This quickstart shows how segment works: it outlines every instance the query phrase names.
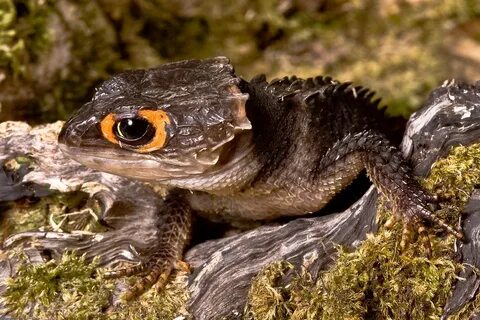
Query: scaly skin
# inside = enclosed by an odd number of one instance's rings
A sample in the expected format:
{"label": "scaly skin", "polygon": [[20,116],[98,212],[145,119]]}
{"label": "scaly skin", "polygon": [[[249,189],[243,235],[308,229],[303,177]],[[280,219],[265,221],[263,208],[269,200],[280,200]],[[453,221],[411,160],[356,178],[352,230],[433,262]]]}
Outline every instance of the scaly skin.
{"label": "scaly skin", "polygon": [[[168,221],[159,227],[161,238],[157,246],[146,253],[145,264],[108,273],[112,277],[141,273],[145,274],[132,289],[123,295],[125,300],[132,299],[157,282],[164,283],[172,269],[179,261],[190,236],[192,212],[214,220],[240,225],[253,221],[264,221],[286,216],[302,215],[320,210],[338,193],[348,185],[365,169],[373,183],[392,203],[396,218],[403,220],[407,237],[412,227],[425,236],[424,221],[431,221],[461,238],[461,232],[449,226],[434,215],[435,201],[421,188],[401,154],[388,140],[390,121],[377,107],[378,101],[371,101],[373,94],[365,89],[339,83],[329,78],[318,77],[304,80],[293,77],[267,82],[262,75],[248,82],[236,76],[227,58],[185,61],[164,65],[156,69],[132,71],[119,74],[99,87],[93,99],[82,108],[65,124],[59,139],[63,151],[74,159],[88,166],[115,174],[157,183],[171,189],[160,213]],[[406,237],[402,242],[403,247],[409,242]]]}

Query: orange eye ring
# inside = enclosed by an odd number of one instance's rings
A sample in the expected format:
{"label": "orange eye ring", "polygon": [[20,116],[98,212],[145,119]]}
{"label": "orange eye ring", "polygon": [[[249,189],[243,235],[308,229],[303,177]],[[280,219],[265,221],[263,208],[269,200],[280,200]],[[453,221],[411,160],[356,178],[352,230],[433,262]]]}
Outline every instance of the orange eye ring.
{"label": "orange eye ring", "polygon": [[105,139],[106,139],[110,142],[115,144],[119,144],[119,142],[115,135],[113,131],[113,128],[116,122],[115,115],[116,114],[110,113],[100,122],[100,125],[101,131]]}
{"label": "orange eye ring", "polygon": [[141,153],[145,153],[157,150],[163,148],[166,142],[167,136],[166,125],[171,123],[169,118],[166,112],[162,110],[146,110],[139,110],[138,114],[149,122],[155,129],[155,134],[149,143],[141,146],[136,151]]}
{"label": "orange eye ring", "polygon": [[110,142],[120,146],[124,146],[136,152],[142,153],[146,153],[161,149],[165,145],[167,137],[166,124],[170,124],[170,120],[166,112],[162,110],[149,110],[145,109],[138,112],[138,115],[149,123],[154,128],[155,132],[154,136],[148,143],[138,146],[132,146],[127,143],[119,141],[114,131],[114,127],[117,122],[116,115],[113,113],[108,114],[100,123],[100,127],[103,137]]}

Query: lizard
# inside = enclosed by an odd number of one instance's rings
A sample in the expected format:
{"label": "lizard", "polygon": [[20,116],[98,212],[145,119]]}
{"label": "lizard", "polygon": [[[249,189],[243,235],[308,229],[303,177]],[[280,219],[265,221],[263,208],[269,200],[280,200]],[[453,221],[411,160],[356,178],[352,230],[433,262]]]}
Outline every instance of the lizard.
{"label": "lizard", "polygon": [[161,214],[166,216],[165,223],[158,227],[161,237],[146,260],[140,264],[106,272],[108,277],[142,274],[134,285],[122,295],[123,300],[134,299],[155,284],[163,285],[174,268],[178,267],[191,235],[192,215],[199,215],[215,221],[225,221],[237,226],[249,221],[269,221],[282,217],[302,216],[320,210],[338,193],[350,184],[364,169],[375,186],[391,202],[394,214],[388,226],[402,219],[404,228],[401,246],[405,247],[413,230],[424,236],[427,249],[429,245],[425,222],[434,223],[459,238],[463,237],[460,228],[451,226],[435,215],[436,201],[421,186],[412,173],[412,169],[401,153],[386,136],[388,121],[383,109],[378,108],[379,100],[372,100],[375,92],[321,76],[305,79],[293,76],[267,81],[263,74],[248,81],[237,75],[227,57],[168,62],[156,68],[124,71],[103,82],[96,90],[92,99],[81,107],[64,125],[59,136],[60,149],[68,156],[89,167],[114,174],[155,183],[168,188]]}

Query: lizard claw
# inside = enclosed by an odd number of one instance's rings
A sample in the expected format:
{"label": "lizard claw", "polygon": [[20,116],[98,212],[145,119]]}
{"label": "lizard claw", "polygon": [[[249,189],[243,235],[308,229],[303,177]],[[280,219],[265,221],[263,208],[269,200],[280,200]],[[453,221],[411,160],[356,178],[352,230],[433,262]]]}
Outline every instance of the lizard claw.
{"label": "lizard claw", "polygon": [[180,270],[187,273],[191,273],[191,269],[190,265],[186,262],[181,260],[177,260],[174,265],[174,267],[176,270]]}
{"label": "lizard claw", "polygon": [[120,296],[120,301],[130,301],[136,298],[145,292],[151,287],[156,284],[158,289],[163,289],[166,284],[169,277],[172,271],[174,263],[168,260],[158,261],[158,260],[147,263],[144,267],[144,269],[148,270],[146,274],[136,279],[135,283]]}
{"label": "lizard claw", "polygon": [[406,205],[400,206],[404,208],[401,212],[403,212],[407,220],[413,219],[415,224],[420,225],[422,221],[429,221],[435,225],[440,227],[460,240],[464,240],[464,236],[462,231],[452,226],[442,219],[435,214],[439,208],[437,201],[435,198],[425,193],[426,192],[419,188],[414,192],[415,196],[407,197]]}
{"label": "lizard claw", "polygon": [[412,241],[414,235],[417,234],[424,247],[427,256],[431,256],[432,252],[432,245],[426,228],[424,222],[428,221],[440,227],[460,240],[465,239],[462,231],[452,226],[439,217],[435,213],[438,208],[437,200],[434,197],[430,196],[418,186],[415,190],[410,189],[408,194],[404,194],[398,198],[394,208],[394,214],[386,221],[385,226],[390,229],[401,218],[404,224],[400,245],[401,251],[405,250]]}
{"label": "lizard claw", "polygon": [[183,270],[183,268],[188,268],[188,264],[182,261],[178,262],[166,251],[159,251],[148,258],[146,262],[112,270],[109,270],[104,273],[104,277],[108,279],[115,279],[127,276],[139,276],[131,287],[121,294],[120,299],[122,301],[130,301],[138,297],[148,290],[151,287],[156,284],[159,290],[164,287],[173,269],[179,268]]}
{"label": "lizard claw", "polygon": [[113,271],[107,272],[106,276],[112,278],[116,278],[124,276],[139,275],[134,284],[120,296],[120,301],[129,301],[138,297],[156,284],[158,289],[164,288],[169,277],[174,269],[180,269],[185,270],[189,269],[188,264],[178,260],[180,259],[191,232],[191,213],[179,194],[171,193],[165,200],[164,205],[163,220],[159,232],[159,238],[157,244],[152,247],[148,248],[141,254],[143,261],[139,264],[129,267]]}
{"label": "lizard claw", "polygon": [[417,234],[423,246],[427,256],[430,257],[432,256],[432,250],[431,241],[426,228],[422,222],[418,219],[414,219],[409,223],[405,223],[403,227],[401,240],[400,245],[400,250],[405,251],[408,247],[409,243],[411,243],[415,234]]}
{"label": "lizard claw", "polygon": [[391,230],[398,221],[398,215],[394,214],[392,214],[390,218],[386,221],[384,225],[387,229]]}
{"label": "lizard claw", "polygon": [[415,227],[416,227],[416,231],[428,257],[432,257],[432,247],[430,238],[426,228],[420,221],[416,220],[414,223]]}
{"label": "lizard claw", "polygon": [[190,266],[186,262],[179,260],[173,261],[170,259],[157,259],[149,263],[141,265],[143,270],[148,270],[145,275],[137,279],[133,286],[123,293],[120,298],[121,301],[130,301],[138,297],[155,284],[157,289],[160,292],[165,286],[169,277],[174,269],[190,273],[191,271]]}
{"label": "lizard claw", "polygon": [[427,219],[446,230],[449,233],[453,235],[459,240],[464,240],[465,238],[463,231],[450,225],[443,220],[436,216],[432,213],[431,212]]}
{"label": "lizard claw", "polygon": [[157,290],[162,290],[165,286],[169,277],[173,270],[180,270],[189,273],[191,270],[189,264],[181,260],[173,258],[173,255],[165,250],[160,250],[151,255],[146,262],[141,263],[125,267],[104,272],[104,277],[108,279],[115,279],[127,276],[132,276],[137,275],[139,276],[131,287],[121,294],[120,299],[122,301],[130,301],[138,297],[148,290],[152,286],[156,285]]}
{"label": "lizard claw", "polygon": [[141,263],[139,264],[133,265],[117,269],[112,269],[104,271],[104,277],[107,279],[117,279],[126,276],[130,276],[135,275],[140,273],[144,270],[145,266],[145,265]]}

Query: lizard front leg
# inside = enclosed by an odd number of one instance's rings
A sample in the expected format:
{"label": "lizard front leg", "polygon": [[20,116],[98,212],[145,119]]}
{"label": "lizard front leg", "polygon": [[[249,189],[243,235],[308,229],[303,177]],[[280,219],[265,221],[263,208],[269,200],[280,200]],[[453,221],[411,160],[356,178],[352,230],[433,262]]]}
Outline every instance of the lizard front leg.
{"label": "lizard front leg", "polygon": [[335,163],[341,160],[360,162],[365,167],[370,178],[381,193],[385,195],[388,200],[392,202],[395,215],[403,218],[405,227],[401,245],[404,247],[412,226],[416,228],[420,235],[425,235],[426,231],[421,222],[426,220],[438,225],[445,229],[459,239],[463,238],[461,231],[454,228],[438,217],[434,213],[436,205],[435,199],[423,189],[413,175],[411,168],[406,162],[399,150],[390,144],[384,136],[372,130],[368,130],[348,135],[334,145],[323,157],[317,170],[317,174],[321,175],[329,171],[329,168],[335,167]]}
{"label": "lizard front leg", "polygon": [[104,274],[108,278],[115,278],[139,274],[140,276],[132,287],[131,287],[119,298],[124,301],[129,301],[139,296],[155,284],[160,288],[164,286],[174,267],[183,265],[181,261],[184,250],[190,239],[192,222],[192,213],[190,207],[182,195],[181,191],[174,190],[168,194],[159,213],[162,217],[158,226],[159,238],[157,243],[152,247],[148,248],[142,252],[146,257],[144,261],[138,265],[115,270],[108,271]]}

